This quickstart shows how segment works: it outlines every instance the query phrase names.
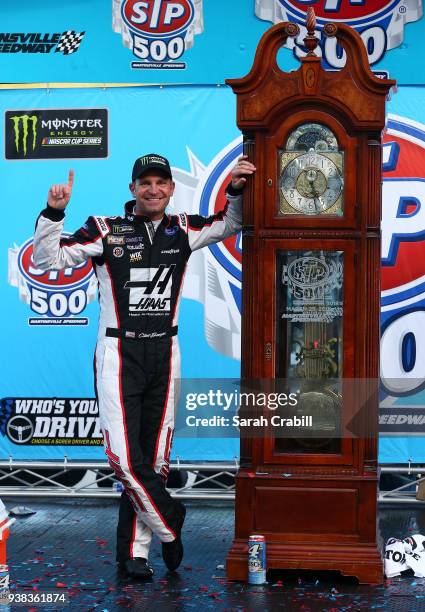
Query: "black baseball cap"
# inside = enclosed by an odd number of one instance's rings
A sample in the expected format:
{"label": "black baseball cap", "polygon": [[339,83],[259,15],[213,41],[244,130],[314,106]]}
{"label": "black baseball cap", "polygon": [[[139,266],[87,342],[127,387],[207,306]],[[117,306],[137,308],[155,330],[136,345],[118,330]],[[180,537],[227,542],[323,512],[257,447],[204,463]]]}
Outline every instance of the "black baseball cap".
{"label": "black baseball cap", "polygon": [[136,160],[133,167],[132,176],[132,181],[134,181],[142,175],[150,171],[155,170],[159,170],[163,173],[169,178],[172,178],[171,168],[168,160],[164,157],[158,154],[152,153],[138,158]]}

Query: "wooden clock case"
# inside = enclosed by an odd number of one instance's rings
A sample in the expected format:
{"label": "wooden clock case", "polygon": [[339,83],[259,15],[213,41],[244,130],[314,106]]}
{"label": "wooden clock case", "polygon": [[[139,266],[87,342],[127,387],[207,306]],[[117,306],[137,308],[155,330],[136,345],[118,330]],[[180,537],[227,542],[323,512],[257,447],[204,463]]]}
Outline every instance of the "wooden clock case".
{"label": "wooden clock case", "polygon": [[[304,42],[308,52],[298,70],[286,73],[277,66],[276,53],[289,37],[297,35],[299,26],[287,22],[276,25],[264,34],[258,46],[252,70],[245,78],[226,81],[237,95],[237,123],[244,136],[244,152],[257,168],[254,178],[249,179],[244,191],[242,342],[242,379],[273,379],[278,377],[276,351],[276,255],[279,250],[316,249],[344,252],[343,375],[345,379],[379,379],[380,308],[381,135],[385,121],[385,101],[394,81],[375,77],[370,69],[362,40],[356,32],[344,24],[325,24],[324,35],[335,37],[346,53],[346,65],[341,71],[325,71],[315,51],[318,42],[314,35],[314,15],[310,10],[307,22],[308,34]],[[227,576],[233,580],[245,580],[247,576],[247,542],[250,534],[264,534],[267,544],[267,568],[337,569],[344,574],[355,576],[363,583],[382,583],[383,565],[377,542],[376,518],[377,504],[377,439],[374,435],[365,437],[348,436],[342,439],[338,453],[278,453],[273,437],[241,439],[241,465],[236,481],[235,537],[227,558]],[[279,152],[292,130],[307,122],[319,123],[332,130],[344,155],[344,215],[279,215]],[[378,402],[369,402],[365,425],[373,431],[378,418]],[[349,417],[350,407],[343,402],[342,411]]]}

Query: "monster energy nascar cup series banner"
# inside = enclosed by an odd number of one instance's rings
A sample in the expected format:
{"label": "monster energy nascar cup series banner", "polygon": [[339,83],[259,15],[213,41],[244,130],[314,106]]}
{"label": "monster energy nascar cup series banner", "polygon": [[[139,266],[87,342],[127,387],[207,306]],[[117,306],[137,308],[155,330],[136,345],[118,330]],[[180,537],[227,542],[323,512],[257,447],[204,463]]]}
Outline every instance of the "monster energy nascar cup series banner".
{"label": "monster energy nascar cup series banner", "polygon": [[296,68],[298,58],[306,53],[303,43],[305,18],[308,7],[313,5],[317,18],[317,35],[321,43],[321,52],[327,67],[340,68],[345,64],[345,54],[334,39],[322,39],[323,24],[330,20],[348,23],[360,33],[374,71],[386,70],[401,84],[424,83],[425,77],[421,62],[424,27],[422,0],[231,0],[90,0],[90,11],[87,4],[64,0],[60,3],[36,3],[31,0],[23,0],[17,5],[9,0],[0,3],[0,68],[3,82],[114,82],[223,84],[226,78],[245,76],[251,67],[256,47],[261,36],[273,24],[282,21],[292,21],[300,24],[300,35],[282,51],[286,67]]}
{"label": "monster energy nascar cup series banner", "polygon": [[85,158],[107,157],[108,153],[107,120],[107,109],[68,109],[24,110],[10,110],[5,113],[4,139],[6,159],[13,160]]}

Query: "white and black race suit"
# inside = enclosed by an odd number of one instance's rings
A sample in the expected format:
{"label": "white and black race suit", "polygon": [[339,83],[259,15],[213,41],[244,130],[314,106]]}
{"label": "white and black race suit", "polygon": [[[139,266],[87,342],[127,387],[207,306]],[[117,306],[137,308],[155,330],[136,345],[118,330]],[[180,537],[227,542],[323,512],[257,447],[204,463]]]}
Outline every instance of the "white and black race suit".
{"label": "white and black race suit", "polygon": [[70,237],[63,237],[64,213],[48,206],[38,217],[34,241],[34,264],[42,270],[54,270],[78,265],[90,257],[98,280],[100,307],[99,332],[95,355],[95,382],[105,449],[110,464],[124,486],[120,506],[117,536],[117,561],[148,556],[152,532],[156,533],[162,542],[173,541],[176,536],[173,529],[180,505],[165,489],[174,425],[175,383],[180,374],[180,354],[176,335],[179,304],[185,270],[191,252],[232,235],[241,229],[241,195],[229,185],[227,189],[227,204],[223,211],[209,217],[184,214],[164,216],[157,227],[146,217],[133,215],[134,201],[126,203],[125,216],[109,217],[90,216],[84,225]]}

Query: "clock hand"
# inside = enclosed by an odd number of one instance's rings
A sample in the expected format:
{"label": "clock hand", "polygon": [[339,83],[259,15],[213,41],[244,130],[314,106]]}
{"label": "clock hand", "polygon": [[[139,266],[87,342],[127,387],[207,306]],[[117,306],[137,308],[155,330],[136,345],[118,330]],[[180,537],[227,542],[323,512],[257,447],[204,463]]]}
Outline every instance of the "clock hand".
{"label": "clock hand", "polygon": [[[311,171],[306,173],[306,178],[309,184],[310,192],[309,196],[313,198],[314,205],[316,205],[316,197],[317,193],[315,189],[314,188],[314,184],[315,176],[314,176],[311,172]],[[317,210],[317,205],[316,207],[316,212]]]}
{"label": "clock hand", "polygon": [[310,171],[306,173],[306,177],[309,184],[311,197],[313,198],[314,203],[316,210],[316,212],[319,212],[319,209],[316,203],[316,199],[318,199],[318,195],[319,195],[315,188],[316,173],[314,171]]}
{"label": "clock hand", "polygon": [[319,212],[319,209],[316,203],[316,199],[318,199],[320,203],[320,201],[318,192],[314,189],[314,185],[312,182],[311,187],[312,187],[311,191],[314,202],[314,204],[316,208],[316,212]]}

